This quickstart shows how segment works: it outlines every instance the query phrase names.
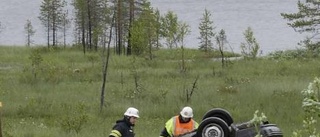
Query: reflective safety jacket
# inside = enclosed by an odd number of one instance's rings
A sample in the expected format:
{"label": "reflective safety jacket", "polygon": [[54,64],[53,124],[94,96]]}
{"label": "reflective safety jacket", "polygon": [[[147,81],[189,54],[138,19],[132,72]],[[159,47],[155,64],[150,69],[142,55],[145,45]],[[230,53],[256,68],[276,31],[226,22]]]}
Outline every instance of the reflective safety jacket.
{"label": "reflective safety jacket", "polygon": [[186,122],[182,122],[180,118],[179,119],[179,115],[177,116],[175,116],[171,118],[171,119],[166,122],[165,127],[168,133],[171,137],[174,137],[185,133],[190,132],[198,128],[199,124],[195,121],[192,118],[190,121]]}

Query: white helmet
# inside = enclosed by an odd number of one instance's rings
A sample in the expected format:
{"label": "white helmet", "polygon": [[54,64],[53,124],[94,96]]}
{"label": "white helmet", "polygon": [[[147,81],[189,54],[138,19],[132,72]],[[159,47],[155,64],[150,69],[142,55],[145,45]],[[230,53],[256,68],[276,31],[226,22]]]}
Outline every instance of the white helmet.
{"label": "white helmet", "polygon": [[192,108],[187,106],[188,107],[185,107],[182,109],[180,113],[182,117],[187,118],[192,118],[193,116],[193,112]]}
{"label": "white helmet", "polygon": [[129,107],[124,114],[126,116],[139,118],[139,113],[138,109],[131,107]]}

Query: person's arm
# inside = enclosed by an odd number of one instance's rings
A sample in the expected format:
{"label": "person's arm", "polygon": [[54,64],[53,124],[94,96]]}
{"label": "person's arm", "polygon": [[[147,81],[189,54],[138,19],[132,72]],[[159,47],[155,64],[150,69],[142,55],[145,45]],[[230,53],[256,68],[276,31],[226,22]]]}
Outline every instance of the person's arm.
{"label": "person's arm", "polygon": [[174,118],[172,118],[165,123],[165,126],[160,135],[160,137],[169,137],[173,136],[173,131],[172,131],[174,124],[173,126],[173,122]]}
{"label": "person's arm", "polygon": [[112,130],[110,134],[109,133],[109,137],[122,137],[122,134],[117,130]]}
{"label": "person's arm", "polygon": [[122,133],[121,135],[122,131],[122,129],[120,125],[115,125],[111,131],[111,134],[110,132],[109,137],[122,137]]}
{"label": "person's arm", "polygon": [[169,133],[168,133],[166,128],[164,128],[161,132],[160,137],[170,137]]}
{"label": "person's arm", "polygon": [[194,119],[195,125],[195,129],[198,129],[199,125]]}

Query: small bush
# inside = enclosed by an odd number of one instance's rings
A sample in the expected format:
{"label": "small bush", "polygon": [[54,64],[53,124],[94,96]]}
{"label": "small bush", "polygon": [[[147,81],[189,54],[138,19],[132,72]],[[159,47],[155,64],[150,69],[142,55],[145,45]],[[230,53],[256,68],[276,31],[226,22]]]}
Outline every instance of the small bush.
{"label": "small bush", "polygon": [[278,60],[282,60],[295,59],[299,59],[308,57],[308,54],[306,50],[302,49],[298,49],[296,50],[291,50],[281,51],[277,51],[273,52],[268,55],[269,59]]}
{"label": "small bush", "polygon": [[303,121],[302,128],[294,132],[293,133],[293,137],[320,137],[320,133],[317,130],[317,122],[320,118],[320,80],[319,78],[315,78],[315,80],[311,83],[309,84],[308,89],[306,89],[301,92],[304,98],[302,103],[302,107],[305,113],[305,117]]}
{"label": "small bush", "polygon": [[52,107],[53,106],[52,104],[47,102],[45,99],[39,97],[37,98],[27,98],[28,103],[27,101],[26,105],[20,105],[18,109],[18,116],[23,117],[32,117],[36,118],[41,117],[48,117],[52,116],[53,113],[51,113]]}
{"label": "small bush", "polygon": [[83,127],[88,121],[89,120],[89,116],[86,112],[85,110],[86,108],[84,104],[82,103],[78,103],[78,104],[75,108],[71,108],[73,107],[67,105],[63,105],[64,109],[69,112],[69,113],[65,115],[61,118],[60,123],[62,130],[66,132],[70,132],[74,131],[77,133],[79,133]]}

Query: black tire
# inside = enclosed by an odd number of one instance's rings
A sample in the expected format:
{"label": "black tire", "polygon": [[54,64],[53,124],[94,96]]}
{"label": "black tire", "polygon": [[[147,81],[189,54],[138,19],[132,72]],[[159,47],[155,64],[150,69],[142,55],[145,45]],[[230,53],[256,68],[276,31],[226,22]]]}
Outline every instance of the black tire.
{"label": "black tire", "polygon": [[220,118],[226,122],[229,127],[233,122],[234,122],[229,112],[221,108],[215,108],[210,110],[203,116],[202,120],[203,120],[210,117],[216,117]]}
{"label": "black tire", "polygon": [[196,136],[194,137],[229,137],[230,133],[229,127],[228,126],[226,122],[220,118],[216,117],[209,117],[201,122],[197,130]]}

